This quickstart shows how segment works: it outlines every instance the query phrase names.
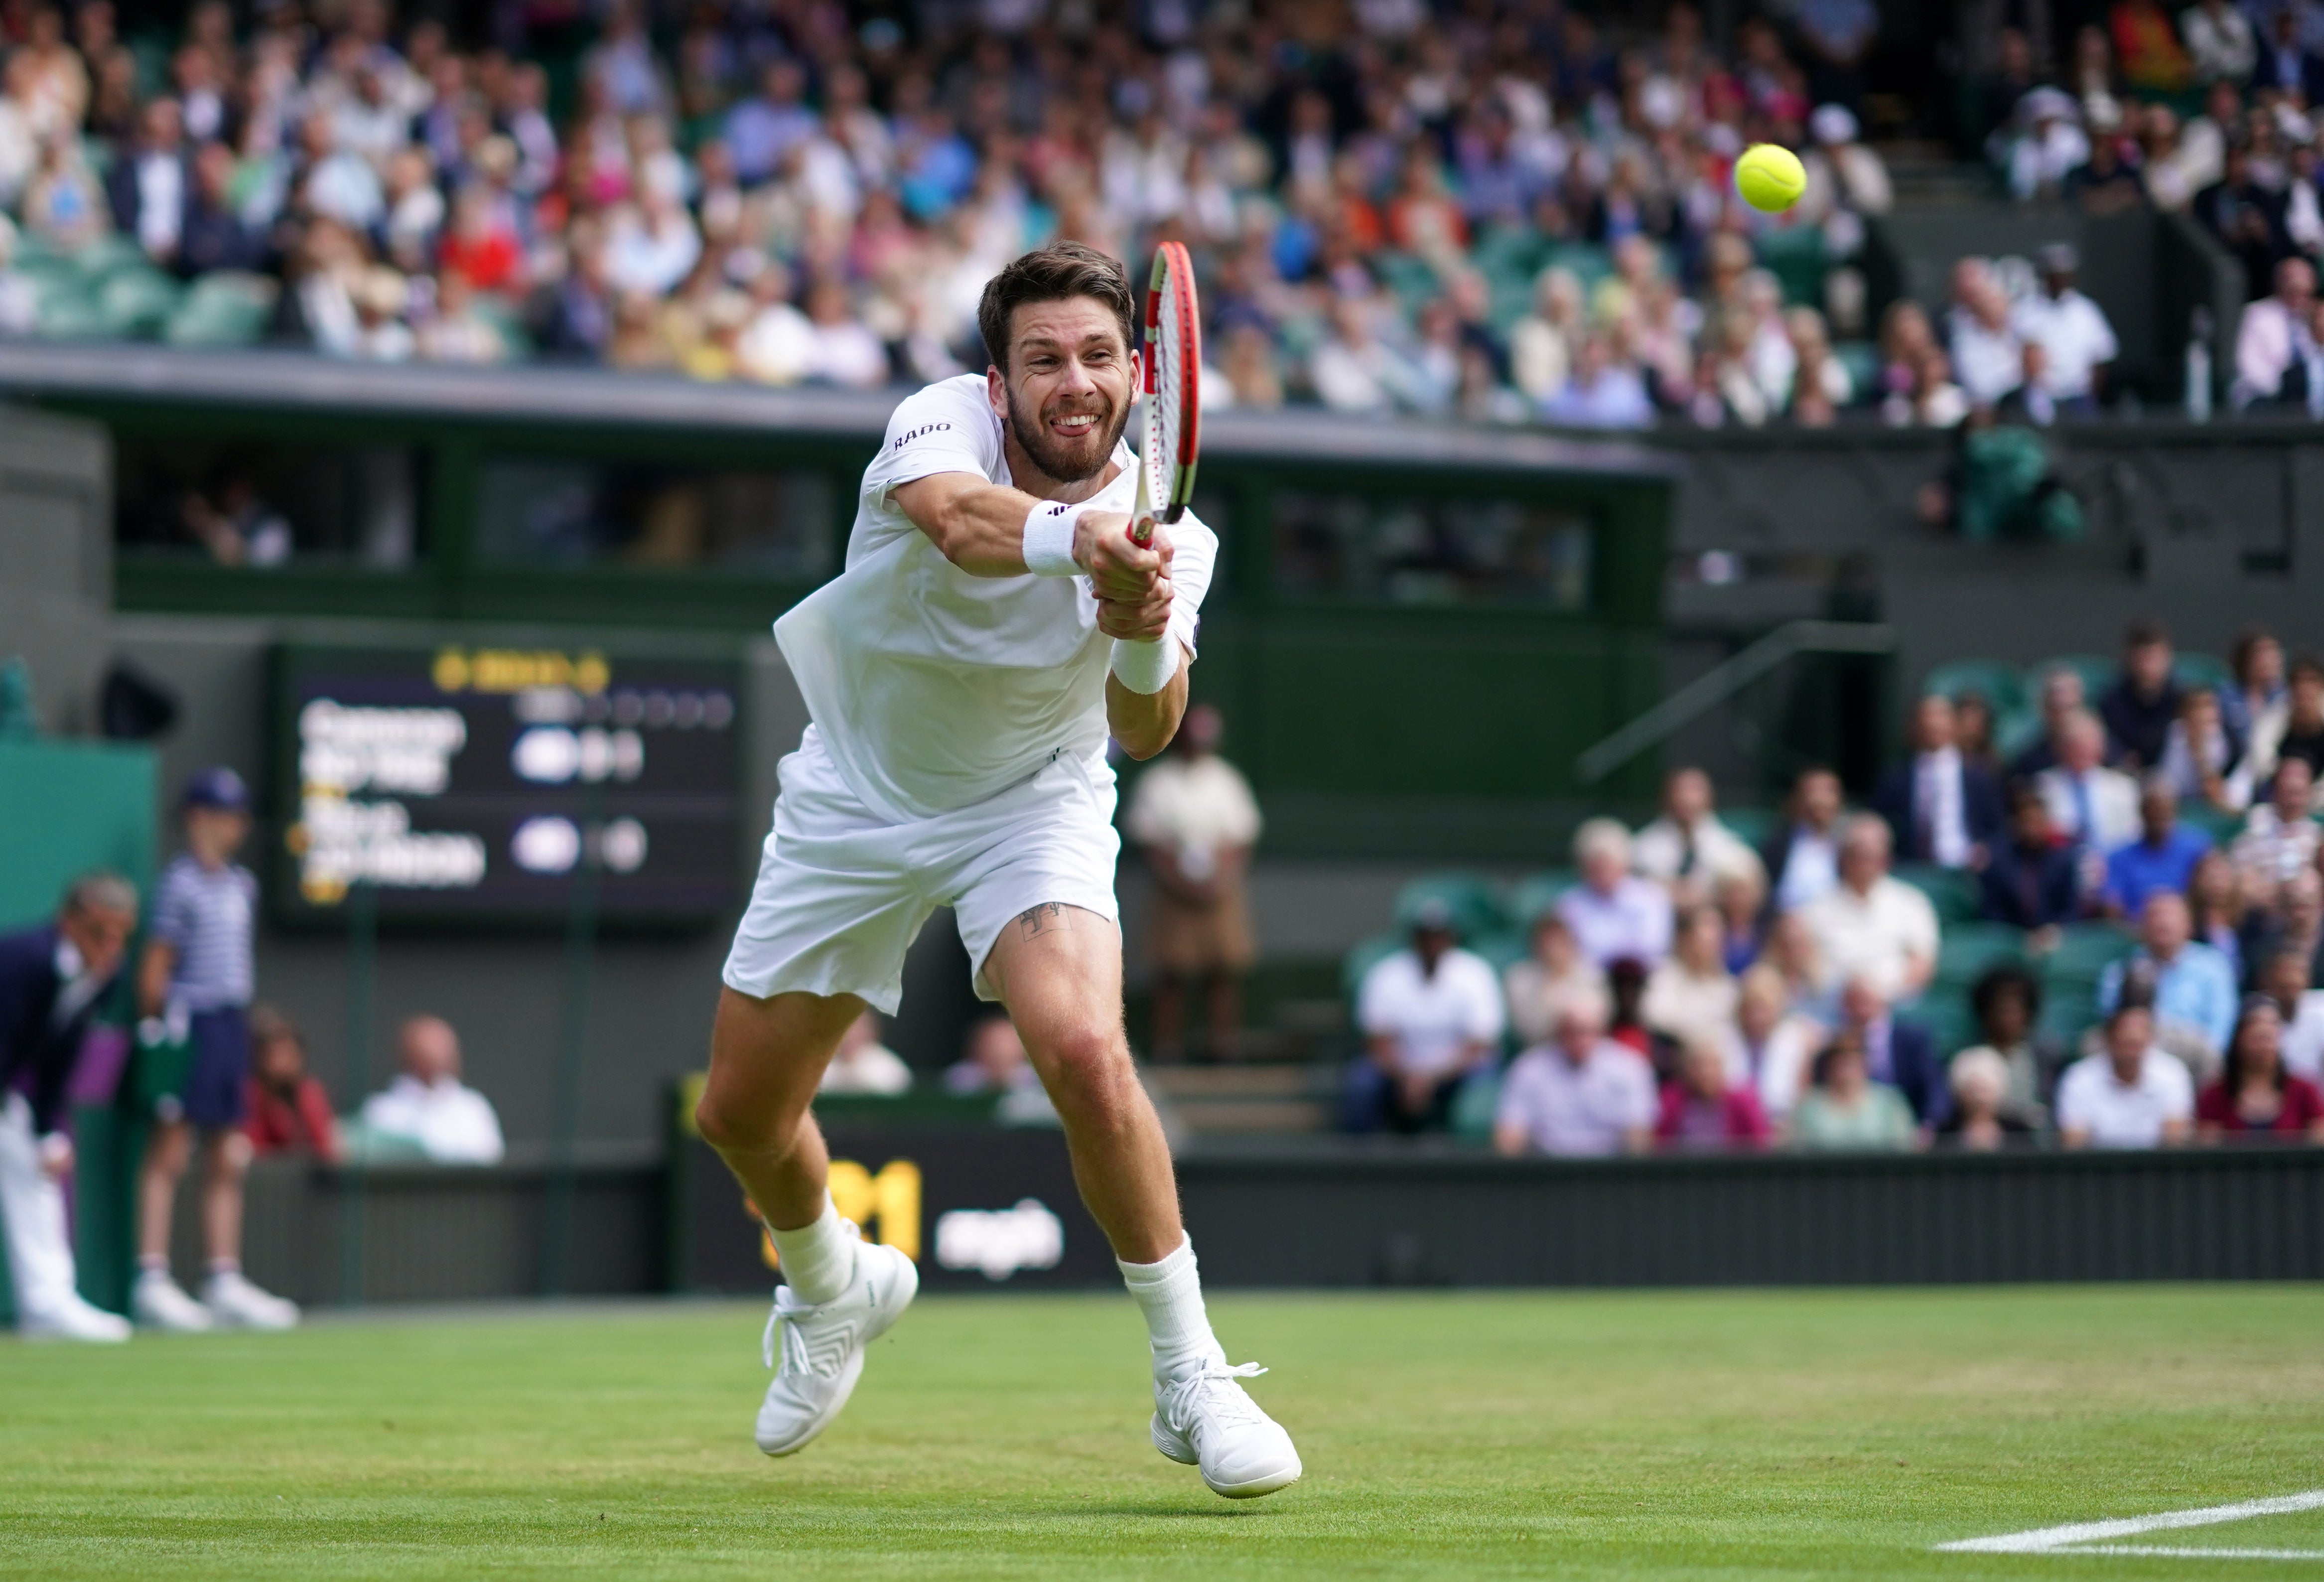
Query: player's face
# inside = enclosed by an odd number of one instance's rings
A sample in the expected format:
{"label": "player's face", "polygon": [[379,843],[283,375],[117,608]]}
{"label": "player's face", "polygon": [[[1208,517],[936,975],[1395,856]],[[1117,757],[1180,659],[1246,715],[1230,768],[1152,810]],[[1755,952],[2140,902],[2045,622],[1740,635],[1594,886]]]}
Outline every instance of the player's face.
{"label": "player's face", "polygon": [[1002,415],[1018,443],[1040,470],[1058,482],[1079,482],[1099,472],[1111,457],[1126,423],[1136,383],[1137,364],[1113,311],[1093,298],[1076,297],[1021,306],[1013,314],[1008,374],[996,378],[1006,403]]}

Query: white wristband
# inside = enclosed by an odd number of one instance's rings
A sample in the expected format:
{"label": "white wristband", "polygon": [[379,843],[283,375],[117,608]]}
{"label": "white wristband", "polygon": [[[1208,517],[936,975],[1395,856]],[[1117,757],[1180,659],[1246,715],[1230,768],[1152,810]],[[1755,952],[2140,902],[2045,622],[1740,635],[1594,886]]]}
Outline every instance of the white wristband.
{"label": "white wristband", "polygon": [[1084,569],[1073,558],[1077,525],[1085,504],[1044,503],[1036,505],[1028,514],[1023,532],[1022,555],[1028,570],[1038,576],[1067,577],[1081,575]]}
{"label": "white wristband", "polygon": [[1111,673],[1130,690],[1148,697],[1162,690],[1176,674],[1179,661],[1179,645],[1174,635],[1167,634],[1157,641],[1115,640],[1111,664]]}

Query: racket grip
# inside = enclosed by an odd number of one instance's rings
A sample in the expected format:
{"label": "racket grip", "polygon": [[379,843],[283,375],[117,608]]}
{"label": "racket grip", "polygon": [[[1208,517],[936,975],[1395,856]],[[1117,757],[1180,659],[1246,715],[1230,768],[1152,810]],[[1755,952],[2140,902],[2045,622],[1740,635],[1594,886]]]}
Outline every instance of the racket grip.
{"label": "racket grip", "polygon": [[1150,513],[1133,520],[1128,531],[1131,541],[1141,549],[1151,548],[1156,521]]}

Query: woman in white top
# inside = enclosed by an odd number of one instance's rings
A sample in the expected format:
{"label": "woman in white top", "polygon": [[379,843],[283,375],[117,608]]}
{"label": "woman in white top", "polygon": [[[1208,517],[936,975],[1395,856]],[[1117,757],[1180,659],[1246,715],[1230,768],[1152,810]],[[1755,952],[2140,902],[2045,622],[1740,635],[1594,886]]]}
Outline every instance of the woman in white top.
{"label": "woman in white top", "polygon": [[1788,1117],[1808,1081],[1810,1069],[1827,1035],[1822,1025],[1792,1009],[1789,990],[1780,972],[1765,963],[1749,968],[1740,978],[1735,1022],[1722,1036],[1729,1083],[1748,1082],[1755,1087],[1769,1120],[1778,1124]]}
{"label": "woman in white top", "polygon": [[1738,997],[1737,983],[1725,964],[1725,928],[1716,910],[1707,905],[1689,908],[1679,919],[1672,954],[1649,973],[1641,1006],[1642,1018],[1650,1030],[1677,1041],[1718,1043],[1723,1032],[1734,1023]]}

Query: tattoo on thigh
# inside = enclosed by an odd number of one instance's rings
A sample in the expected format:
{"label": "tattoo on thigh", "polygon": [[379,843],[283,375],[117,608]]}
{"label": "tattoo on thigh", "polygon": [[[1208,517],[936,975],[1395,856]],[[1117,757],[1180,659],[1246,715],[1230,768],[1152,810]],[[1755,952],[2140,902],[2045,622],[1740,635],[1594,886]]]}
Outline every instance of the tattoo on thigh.
{"label": "tattoo on thigh", "polygon": [[1065,906],[1057,902],[1044,902],[1028,909],[1019,914],[1015,921],[1019,930],[1021,939],[1030,939],[1047,933],[1064,930],[1067,925]]}

